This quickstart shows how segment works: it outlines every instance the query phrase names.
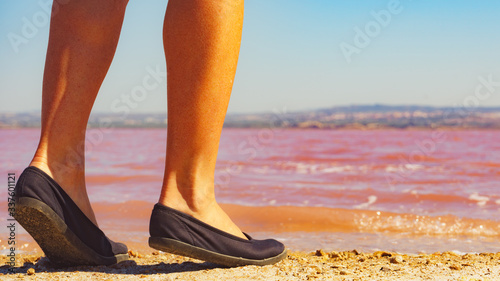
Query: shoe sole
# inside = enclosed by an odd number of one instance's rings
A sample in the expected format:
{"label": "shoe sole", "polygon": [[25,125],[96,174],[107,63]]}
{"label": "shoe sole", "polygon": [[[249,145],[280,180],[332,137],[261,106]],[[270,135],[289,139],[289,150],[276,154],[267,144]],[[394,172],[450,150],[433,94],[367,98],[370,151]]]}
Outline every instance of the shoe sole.
{"label": "shoe sole", "polygon": [[167,238],[155,237],[150,237],[148,242],[150,247],[159,250],[170,253],[193,258],[230,267],[250,265],[255,265],[262,266],[276,263],[287,257],[287,251],[286,249],[281,253],[273,257],[267,258],[268,259],[256,260],[226,255],[211,251],[198,247],[176,240]]}
{"label": "shoe sole", "polygon": [[20,197],[16,203],[16,208],[14,217],[21,225],[35,240],[52,263],[58,266],[97,265],[112,265],[129,259],[128,254],[121,254],[110,257],[102,256],[86,245],[70,230],[62,219],[46,204],[36,199],[27,197]]}

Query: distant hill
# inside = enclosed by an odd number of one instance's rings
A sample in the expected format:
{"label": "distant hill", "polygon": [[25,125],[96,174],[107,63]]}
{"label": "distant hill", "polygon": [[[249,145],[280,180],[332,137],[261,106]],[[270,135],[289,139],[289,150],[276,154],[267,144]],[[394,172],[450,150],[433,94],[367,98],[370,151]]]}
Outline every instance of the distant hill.
{"label": "distant hill", "polygon": [[225,125],[227,127],[269,127],[316,128],[332,129],[341,128],[366,129],[389,128],[454,128],[481,128],[500,129],[500,107],[486,107],[468,108],[440,107],[409,105],[398,106],[380,105],[354,105],[350,106],[340,106],[307,111],[285,113],[239,114],[227,115]]}
{"label": "distant hill", "polygon": [[[294,128],[347,129],[412,128],[469,128],[500,129],[500,107],[482,107],[470,108],[440,107],[409,105],[393,106],[376,104],[378,105],[363,105],[341,106],[304,111],[267,113],[241,114],[227,114],[224,126],[228,128],[254,128],[275,127]],[[136,114],[123,115],[108,113],[93,113],[89,120],[89,127],[140,128],[159,128],[166,127],[167,123],[166,113]],[[15,128],[40,127],[40,117],[38,113],[5,113],[0,115],[0,128]]]}

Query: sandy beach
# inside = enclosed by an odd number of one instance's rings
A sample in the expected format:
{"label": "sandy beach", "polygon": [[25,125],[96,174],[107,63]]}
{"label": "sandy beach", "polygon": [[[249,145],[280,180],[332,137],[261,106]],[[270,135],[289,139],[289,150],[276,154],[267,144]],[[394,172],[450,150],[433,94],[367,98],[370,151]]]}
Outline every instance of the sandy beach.
{"label": "sandy beach", "polygon": [[500,253],[465,254],[461,255],[451,252],[416,255],[402,255],[395,253],[380,251],[372,253],[360,253],[355,250],[342,252],[326,252],[319,250],[310,253],[292,252],[288,254],[288,258],[276,264],[262,267],[254,266],[248,266],[233,268],[223,268],[213,264],[192,259],[155,251],[147,252],[137,252],[132,250],[128,252],[132,259],[113,266],[83,266],[67,268],[54,268],[48,259],[39,255],[18,255],[17,260],[17,266],[13,269],[14,273],[9,273],[9,266],[5,264],[7,260],[7,256],[1,256],[1,262],[6,265],[0,266],[0,279],[5,280],[147,280],[498,280],[500,276]]}

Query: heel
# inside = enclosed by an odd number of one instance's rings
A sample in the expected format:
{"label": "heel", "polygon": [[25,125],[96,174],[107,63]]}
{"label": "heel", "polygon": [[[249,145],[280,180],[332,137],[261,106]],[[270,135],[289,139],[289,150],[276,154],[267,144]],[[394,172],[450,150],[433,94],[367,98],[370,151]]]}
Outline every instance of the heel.
{"label": "heel", "polygon": [[42,249],[51,262],[58,266],[91,265],[110,265],[128,259],[128,254],[118,255],[111,257],[105,257],[98,254],[87,246],[69,229],[61,218],[47,205],[39,200],[27,197],[20,197],[16,203],[16,208],[14,217],[20,224],[34,239]]}

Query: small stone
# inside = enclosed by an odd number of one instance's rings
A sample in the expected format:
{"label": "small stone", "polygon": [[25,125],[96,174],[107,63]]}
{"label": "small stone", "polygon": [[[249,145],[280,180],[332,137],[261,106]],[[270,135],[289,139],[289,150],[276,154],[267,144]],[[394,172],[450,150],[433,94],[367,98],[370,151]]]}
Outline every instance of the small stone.
{"label": "small stone", "polygon": [[319,267],[320,266],[315,265],[311,266],[312,270],[313,268],[316,273],[316,274],[320,274],[324,271]]}
{"label": "small stone", "polygon": [[129,256],[136,257],[137,256],[137,252],[135,252],[131,250],[128,251]]}
{"label": "small stone", "polygon": [[442,253],[443,256],[454,257],[458,257],[460,256],[456,253],[452,251],[447,251]]}
{"label": "small stone", "polygon": [[338,273],[341,275],[345,275],[349,274],[345,271],[343,270]]}
{"label": "small stone", "polygon": [[350,251],[343,251],[338,254],[339,258],[341,258],[343,260],[349,259],[354,257],[356,254],[354,252]]}
{"label": "small stone", "polygon": [[320,249],[316,251],[315,255],[318,256],[326,256],[327,254],[321,249]]}
{"label": "small stone", "polygon": [[35,273],[35,269],[34,268],[30,268],[27,270],[27,274],[30,275],[36,274]]}
{"label": "small stone", "polygon": [[399,264],[403,262],[403,258],[399,255],[395,256],[390,258],[390,262],[394,264]]}
{"label": "small stone", "polygon": [[381,266],[380,271],[384,272],[388,272],[392,270],[391,269],[387,267],[382,267]]}
{"label": "small stone", "polygon": [[155,251],[151,253],[153,254],[151,255],[159,255],[159,252]]}
{"label": "small stone", "polygon": [[27,256],[23,258],[24,262],[27,263],[32,263],[32,264],[36,263],[39,259],[39,257],[31,256]]}
{"label": "small stone", "polygon": [[462,259],[466,260],[470,260],[475,259],[475,255],[467,253],[468,254],[463,255],[462,258]]}
{"label": "small stone", "polygon": [[339,258],[340,256],[340,254],[338,252],[334,251],[330,253],[329,256],[331,258]]}
{"label": "small stone", "polygon": [[373,255],[373,256],[377,258],[384,257],[391,257],[392,255],[393,254],[383,251],[376,251],[378,252],[374,252]]}
{"label": "small stone", "polygon": [[460,270],[461,268],[461,266],[459,265],[453,264],[455,265],[451,265],[449,268],[453,270]]}

